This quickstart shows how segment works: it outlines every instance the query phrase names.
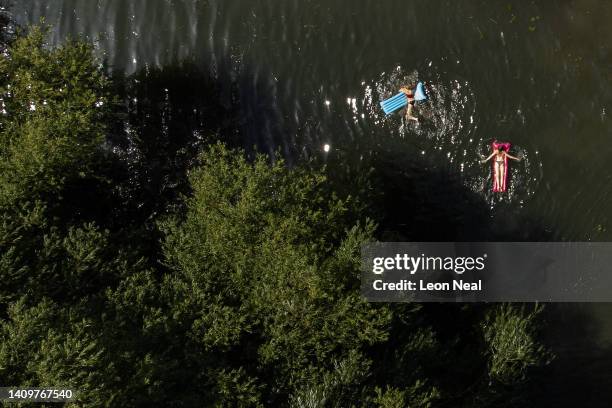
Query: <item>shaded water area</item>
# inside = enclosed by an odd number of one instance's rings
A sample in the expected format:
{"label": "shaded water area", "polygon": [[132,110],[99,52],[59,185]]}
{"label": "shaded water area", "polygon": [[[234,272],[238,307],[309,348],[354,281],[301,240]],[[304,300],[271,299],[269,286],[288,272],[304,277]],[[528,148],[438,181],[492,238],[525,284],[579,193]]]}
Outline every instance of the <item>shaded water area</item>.
{"label": "shaded water area", "polygon": [[[422,240],[529,240],[612,241],[612,118],[612,3],[604,0],[546,1],[390,1],[379,4],[375,2],[271,0],[252,1],[142,0],[18,0],[11,8],[18,24],[36,23],[43,17],[52,27],[52,43],[59,43],[68,36],[83,35],[92,40],[113,73],[129,77],[125,91],[129,96],[131,122],[160,135],[147,158],[162,163],[169,144],[187,145],[174,151],[175,156],[188,158],[208,132],[219,131],[234,144],[270,152],[279,149],[290,163],[313,156],[350,175],[372,169],[384,185],[377,186],[391,238]],[[559,305],[549,308],[550,337],[558,357],[552,368],[546,399],[560,404],[593,406],[612,398],[612,306],[605,305]],[[417,107],[420,124],[406,123],[398,113],[385,118],[378,104],[404,84],[418,80],[425,82],[430,99]],[[493,139],[512,142],[511,152],[524,160],[510,165],[509,191],[503,195],[491,193],[491,165],[479,163]],[[154,119],[138,111],[141,102],[172,107]],[[182,141],[163,141],[169,135]],[[173,180],[159,180],[159,184],[173,184]],[[329,153],[322,151],[325,144],[332,146]],[[207,100],[213,89],[216,101]]]}

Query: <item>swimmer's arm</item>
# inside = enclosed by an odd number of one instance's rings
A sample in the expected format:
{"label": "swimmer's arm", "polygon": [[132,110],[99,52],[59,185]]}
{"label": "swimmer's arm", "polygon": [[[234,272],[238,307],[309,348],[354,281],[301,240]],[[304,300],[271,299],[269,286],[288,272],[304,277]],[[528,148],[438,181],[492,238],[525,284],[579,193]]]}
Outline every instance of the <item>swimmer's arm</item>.
{"label": "swimmer's arm", "polygon": [[522,159],[513,156],[507,153],[506,152],[506,157],[507,157],[513,160],[519,161]]}
{"label": "swimmer's arm", "polygon": [[496,153],[497,152],[493,152],[490,156],[485,159],[481,160],[481,163],[484,163],[490,160]]}

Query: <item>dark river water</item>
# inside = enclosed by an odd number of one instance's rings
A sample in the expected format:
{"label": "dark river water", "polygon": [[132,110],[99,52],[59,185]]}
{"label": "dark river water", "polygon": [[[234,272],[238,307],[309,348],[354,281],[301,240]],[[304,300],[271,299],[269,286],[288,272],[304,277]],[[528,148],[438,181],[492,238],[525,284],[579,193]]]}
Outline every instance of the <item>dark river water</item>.
{"label": "dark river water", "polygon": [[[113,70],[129,74],[188,59],[220,82],[237,87],[241,92],[225,92],[226,103],[238,106],[243,146],[257,145],[269,151],[280,149],[289,160],[317,156],[332,163],[336,157],[392,156],[394,165],[416,161],[433,172],[438,172],[468,192],[489,223],[512,223],[511,219],[531,220],[548,240],[612,241],[612,2],[605,0],[511,1],[468,0],[455,1],[237,0],[16,0],[11,10],[20,24],[35,23],[43,17],[52,27],[52,41],[57,44],[70,35],[84,35],[96,42],[98,51]],[[585,371],[571,369],[575,376],[594,378],[598,372],[600,380],[582,380],[586,392],[609,389],[612,376],[612,307],[608,305],[566,305],[552,319],[561,326],[553,337],[562,351],[559,366],[582,366]],[[423,80],[431,98],[417,110],[421,123],[405,123],[399,114],[384,117],[378,102],[396,92],[402,83]],[[491,166],[479,163],[493,139],[512,142],[511,152],[524,160],[511,163],[508,193],[491,194]],[[452,193],[431,194],[447,181],[439,176],[434,183],[418,183],[431,204],[440,207],[454,200]],[[516,235],[505,238],[521,240],[521,224],[515,224]],[[325,144],[331,145],[328,154],[322,149]],[[563,383],[561,373],[554,380]]]}

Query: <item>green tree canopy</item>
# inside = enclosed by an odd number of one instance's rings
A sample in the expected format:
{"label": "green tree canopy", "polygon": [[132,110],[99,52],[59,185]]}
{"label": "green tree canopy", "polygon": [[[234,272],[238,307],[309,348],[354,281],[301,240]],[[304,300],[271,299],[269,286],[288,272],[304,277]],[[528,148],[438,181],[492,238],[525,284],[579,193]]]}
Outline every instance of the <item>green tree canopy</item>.
{"label": "green tree canopy", "polygon": [[[347,228],[345,221],[351,200],[337,198],[327,190],[323,173],[302,168],[288,169],[281,159],[270,165],[268,158],[260,155],[251,163],[239,152],[231,151],[220,145],[214,145],[201,156],[202,165],[189,174],[194,195],[188,199],[185,220],[173,219],[163,224],[168,237],[164,247],[168,265],[174,273],[168,279],[169,288],[177,300],[176,314],[190,323],[189,337],[193,339],[193,346],[202,353],[212,353],[214,373],[222,383],[217,382],[218,396],[233,394],[224,388],[251,390],[253,398],[263,392],[278,402],[310,384],[315,378],[335,375],[337,366],[348,364],[349,375],[360,376],[367,365],[367,358],[355,358],[365,347],[385,340],[390,312],[384,308],[374,308],[361,299],[357,290],[360,244],[371,237],[373,225],[367,221]],[[359,384],[356,378],[347,381],[352,387]]]}

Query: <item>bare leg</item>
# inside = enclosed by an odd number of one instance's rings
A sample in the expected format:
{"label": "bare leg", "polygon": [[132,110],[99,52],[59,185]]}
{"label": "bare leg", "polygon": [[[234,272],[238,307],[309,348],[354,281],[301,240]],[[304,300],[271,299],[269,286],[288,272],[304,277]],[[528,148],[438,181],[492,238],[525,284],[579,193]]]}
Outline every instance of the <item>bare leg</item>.
{"label": "bare leg", "polygon": [[414,117],[412,114],[413,109],[413,105],[409,103],[407,108],[406,115],[405,115],[407,120],[412,120],[416,122],[418,122],[418,118]]}
{"label": "bare leg", "polygon": [[493,179],[494,185],[494,190],[497,191],[501,189],[500,186],[499,182],[500,166],[498,163],[495,163],[494,170],[494,181]]}
{"label": "bare leg", "polygon": [[499,191],[502,191],[504,186],[504,174],[506,170],[506,165],[505,167],[504,163],[500,163],[496,166],[500,168],[497,172],[497,187]]}

